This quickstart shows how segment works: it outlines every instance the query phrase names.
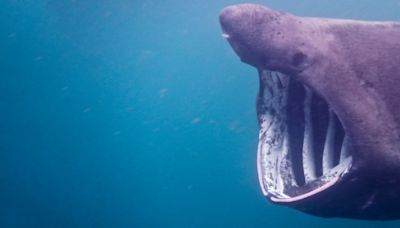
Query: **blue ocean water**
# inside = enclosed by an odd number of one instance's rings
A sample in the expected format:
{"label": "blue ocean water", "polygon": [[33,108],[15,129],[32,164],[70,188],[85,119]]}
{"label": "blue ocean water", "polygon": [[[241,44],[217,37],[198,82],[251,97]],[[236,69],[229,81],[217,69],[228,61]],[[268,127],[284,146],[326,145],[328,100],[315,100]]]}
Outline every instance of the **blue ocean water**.
{"label": "blue ocean water", "polygon": [[[255,110],[255,97],[258,88],[257,71],[241,62],[221,35],[217,16],[223,7],[240,1],[194,1],[172,0],[162,1],[108,0],[2,0],[0,12],[0,227],[273,227],[399,227],[400,222],[361,221],[344,219],[322,219],[270,204],[263,198],[258,185],[255,160],[258,132]],[[373,1],[369,0],[298,0],[251,1],[299,15],[376,20],[400,20],[400,0]]]}

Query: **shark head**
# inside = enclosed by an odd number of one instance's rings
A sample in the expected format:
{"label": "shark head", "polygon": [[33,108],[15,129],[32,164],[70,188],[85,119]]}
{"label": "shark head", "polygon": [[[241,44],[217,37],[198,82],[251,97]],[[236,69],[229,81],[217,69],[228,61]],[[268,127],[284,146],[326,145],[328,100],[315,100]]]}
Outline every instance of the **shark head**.
{"label": "shark head", "polygon": [[226,7],[219,15],[223,34],[242,62],[257,68],[259,73],[260,87],[257,99],[257,112],[260,128],[258,152],[258,172],[261,188],[264,194],[270,201],[320,216],[329,217],[344,217],[366,219],[393,219],[400,218],[400,113],[400,41],[395,37],[400,37],[400,24],[392,22],[367,22],[363,21],[300,17],[270,9],[259,5],[243,4]]}

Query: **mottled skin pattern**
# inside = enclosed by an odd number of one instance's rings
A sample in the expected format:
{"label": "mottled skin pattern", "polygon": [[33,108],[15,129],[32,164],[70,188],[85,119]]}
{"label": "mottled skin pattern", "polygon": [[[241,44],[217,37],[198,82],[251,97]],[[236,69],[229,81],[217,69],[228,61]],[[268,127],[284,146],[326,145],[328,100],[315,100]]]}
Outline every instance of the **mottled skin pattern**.
{"label": "mottled skin pattern", "polygon": [[316,215],[330,217],[345,217],[365,219],[400,219],[400,24],[391,22],[373,22],[299,17],[269,9],[258,5],[244,4],[227,7],[221,12],[220,23],[227,39],[242,61],[257,68],[278,71],[294,77],[323,97],[338,116],[354,143],[354,163],[348,175],[326,191],[300,201],[282,204]]}

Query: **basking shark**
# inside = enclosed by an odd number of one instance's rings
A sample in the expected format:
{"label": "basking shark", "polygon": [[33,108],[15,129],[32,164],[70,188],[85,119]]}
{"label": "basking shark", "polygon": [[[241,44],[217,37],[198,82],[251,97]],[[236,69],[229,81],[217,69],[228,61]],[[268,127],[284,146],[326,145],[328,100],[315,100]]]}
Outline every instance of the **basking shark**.
{"label": "basking shark", "polygon": [[257,100],[257,113],[260,129],[257,161],[259,180],[263,194],[274,203],[294,208],[316,216],[387,220],[400,218],[400,23],[300,17],[252,4],[240,4],[224,8],[220,15],[220,22],[224,36],[242,61],[258,69],[260,84]]}

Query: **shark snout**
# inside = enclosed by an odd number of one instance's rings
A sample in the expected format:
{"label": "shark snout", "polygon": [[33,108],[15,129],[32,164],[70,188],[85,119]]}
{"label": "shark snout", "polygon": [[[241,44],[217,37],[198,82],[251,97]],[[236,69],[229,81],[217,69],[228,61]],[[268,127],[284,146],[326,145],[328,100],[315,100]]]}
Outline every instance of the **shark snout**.
{"label": "shark snout", "polygon": [[224,33],[230,37],[235,34],[243,34],[241,33],[250,28],[247,26],[253,24],[256,19],[265,11],[265,7],[259,5],[251,4],[240,4],[238,5],[234,5],[226,7],[221,11],[219,18],[222,29]]}
{"label": "shark snout", "polygon": [[237,14],[240,12],[240,7],[235,5],[233,6],[229,6],[224,8],[221,12],[219,17],[220,23],[221,26],[224,34],[229,35],[233,26],[234,22],[235,21],[237,17],[241,17]]}
{"label": "shark snout", "polygon": [[282,36],[279,25],[281,14],[268,8],[254,4],[240,4],[238,5],[228,6],[221,11],[219,18],[222,31],[222,36],[227,39],[227,40],[241,60],[241,61],[251,65],[257,68],[265,68],[266,62],[271,60],[270,55],[275,57],[276,49],[283,45],[272,45],[277,42],[275,37]]}

